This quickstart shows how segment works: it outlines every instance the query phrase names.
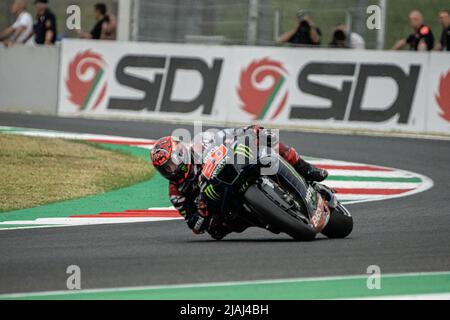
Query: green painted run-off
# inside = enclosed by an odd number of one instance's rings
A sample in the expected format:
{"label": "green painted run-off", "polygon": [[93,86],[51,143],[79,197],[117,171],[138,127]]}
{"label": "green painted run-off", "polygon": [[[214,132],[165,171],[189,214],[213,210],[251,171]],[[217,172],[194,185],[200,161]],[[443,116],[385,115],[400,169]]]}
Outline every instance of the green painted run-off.
{"label": "green painted run-off", "polygon": [[265,282],[255,282],[227,284],[212,284],[140,288],[104,289],[88,291],[70,291],[35,294],[28,294],[13,296],[3,295],[0,299],[159,299],[178,300],[188,299],[192,300],[201,299],[271,299],[275,300],[280,299],[290,300],[295,299],[327,299],[377,297],[384,296],[450,293],[450,273],[389,275],[381,277],[381,289],[367,289],[367,276],[348,277],[325,279],[305,279]]}

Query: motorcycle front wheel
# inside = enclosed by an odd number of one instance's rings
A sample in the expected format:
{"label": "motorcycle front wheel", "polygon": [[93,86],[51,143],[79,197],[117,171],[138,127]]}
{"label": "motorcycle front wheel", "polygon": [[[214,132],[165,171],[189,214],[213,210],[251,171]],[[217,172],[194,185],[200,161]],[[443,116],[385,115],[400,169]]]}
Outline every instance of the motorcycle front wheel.
{"label": "motorcycle front wheel", "polygon": [[316,236],[316,232],[311,225],[306,224],[305,222],[287,212],[267,193],[261,189],[259,185],[255,184],[248,188],[244,196],[247,203],[271,226],[282,232],[286,233],[296,240],[305,241],[312,241]]}

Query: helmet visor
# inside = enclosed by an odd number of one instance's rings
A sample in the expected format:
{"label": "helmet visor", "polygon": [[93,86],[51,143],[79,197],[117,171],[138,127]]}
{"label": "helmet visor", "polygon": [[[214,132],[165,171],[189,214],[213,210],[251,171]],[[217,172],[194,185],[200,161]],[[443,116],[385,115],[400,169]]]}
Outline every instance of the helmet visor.
{"label": "helmet visor", "polygon": [[187,165],[190,161],[189,156],[189,151],[182,143],[178,143],[175,148],[172,152],[171,157],[163,164],[157,167],[158,171],[167,179],[179,179],[187,170]]}

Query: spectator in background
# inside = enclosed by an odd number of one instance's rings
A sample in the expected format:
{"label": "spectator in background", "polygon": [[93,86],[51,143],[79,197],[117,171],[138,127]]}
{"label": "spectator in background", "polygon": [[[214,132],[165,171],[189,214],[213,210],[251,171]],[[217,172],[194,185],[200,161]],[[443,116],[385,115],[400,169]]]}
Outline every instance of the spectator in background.
{"label": "spectator in background", "polygon": [[48,7],[48,0],[35,0],[36,21],[34,25],[33,33],[29,37],[34,35],[34,39],[35,43],[41,45],[41,44],[50,45],[54,44],[56,39],[57,32],[56,21],[56,17]]}
{"label": "spectator in background", "polygon": [[431,30],[428,26],[424,24],[423,16],[421,12],[417,10],[415,10],[410,13],[409,17],[410,25],[414,32],[405,39],[398,40],[396,44],[391,48],[394,50],[399,50],[408,44],[410,46],[410,50],[417,51],[421,51],[432,50],[434,46],[434,38],[433,34]]}
{"label": "spectator in background", "polygon": [[0,32],[0,40],[4,40],[5,46],[10,46],[16,43],[25,43],[33,32],[33,19],[30,13],[26,11],[27,0],[15,0],[11,7],[11,13],[16,16],[15,22],[4,30]]}
{"label": "spectator in background", "polygon": [[329,47],[332,48],[349,48],[348,43],[347,35],[346,34],[343,30],[339,29],[336,29],[333,33],[331,42],[329,43]]}
{"label": "spectator in background", "polygon": [[307,13],[307,12],[303,10],[299,10],[297,13],[297,19],[292,29],[284,33],[278,38],[278,42],[285,43],[290,43],[298,45],[304,45],[315,46],[320,45],[321,41],[321,33],[320,28],[316,27],[314,23]]}
{"label": "spectator in background", "polygon": [[438,18],[439,22],[442,26],[443,27],[441,35],[440,42],[437,43],[435,49],[438,50],[446,51],[450,51],[450,10],[440,10],[439,13]]}
{"label": "spectator in background", "polygon": [[116,40],[116,35],[117,23],[116,18],[111,14],[107,12],[107,8],[105,4],[101,3],[97,3],[94,7],[94,12],[96,23],[90,32],[84,32],[80,30],[78,33],[81,38],[90,39],[112,40]]}
{"label": "spectator in background", "polygon": [[349,32],[347,25],[343,24],[338,24],[333,31],[333,34],[340,30],[341,31],[345,33],[347,41],[347,46],[348,48],[357,49],[365,49],[365,41],[363,37],[357,33],[353,32]]}

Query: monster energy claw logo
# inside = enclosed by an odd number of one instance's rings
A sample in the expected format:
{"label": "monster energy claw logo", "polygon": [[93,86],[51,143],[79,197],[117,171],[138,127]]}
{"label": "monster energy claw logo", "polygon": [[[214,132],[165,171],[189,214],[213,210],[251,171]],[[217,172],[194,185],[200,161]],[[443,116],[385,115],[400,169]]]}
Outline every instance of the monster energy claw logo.
{"label": "monster energy claw logo", "polygon": [[247,146],[243,144],[238,144],[235,148],[234,150],[235,154],[241,155],[247,158],[252,159],[254,158],[253,153],[253,151]]}
{"label": "monster energy claw logo", "polygon": [[208,185],[205,189],[204,191],[207,197],[215,201],[220,200],[220,196],[214,188],[214,186],[212,185]]}

